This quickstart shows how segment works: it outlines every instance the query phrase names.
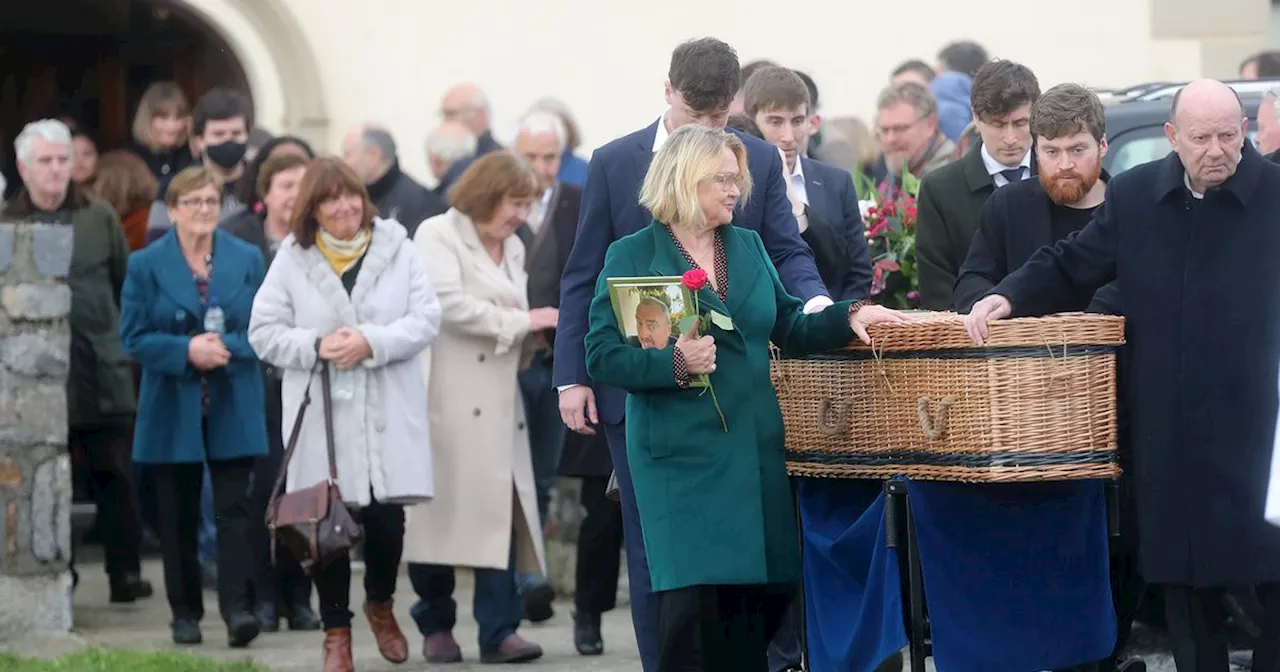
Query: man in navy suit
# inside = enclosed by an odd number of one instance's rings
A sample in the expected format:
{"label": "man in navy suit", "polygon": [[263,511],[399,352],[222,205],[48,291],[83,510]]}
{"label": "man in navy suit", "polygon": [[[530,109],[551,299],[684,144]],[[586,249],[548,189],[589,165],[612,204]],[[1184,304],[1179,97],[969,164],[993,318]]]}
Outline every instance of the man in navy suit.
{"label": "man in navy suit", "polygon": [[850,172],[807,158],[807,150],[817,117],[812,114],[809,90],[802,78],[793,70],[775,66],[757,70],[743,87],[747,115],[758,127],[764,140],[781,151],[784,158],[786,179],[802,238],[812,248],[821,279],[835,300],[863,300],[869,297],[872,271],[854,184]]}
{"label": "man in navy suit", "polygon": [[[561,283],[561,315],[555,344],[554,383],[558,387],[561,416],[570,430],[589,435],[602,428],[606,435],[622,498],[634,630],[646,672],[654,672],[657,659],[658,610],[650,579],[627,461],[624,427],[625,391],[601,385],[594,389],[586,372],[583,339],[587,331],[587,313],[609,244],[650,224],[652,215],[638,204],[637,195],[653,155],[672,131],[688,123],[723,129],[728,119],[730,104],[739,86],[740,69],[736,53],[729,45],[710,37],[682,43],[674,50],[664,93],[669,108],[655,123],[597,149],[590,162],[576,237]],[[739,134],[747,148],[749,169],[756,188],[733,224],[758,231],[787,291],[806,302],[806,311],[815,312],[833,303],[816,269],[812,252],[802,239],[783,176],[783,164],[778,151],[758,139]]]}
{"label": "man in navy suit", "polygon": [[[869,298],[872,270],[854,184],[850,172],[807,158],[808,146],[819,119],[813,112],[811,88],[794,70],[773,66],[755,71],[743,86],[745,113],[760,131],[762,139],[782,151],[789,194],[796,208],[801,236],[813,250],[821,278],[836,300],[863,300]],[[793,480],[806,521],[813,521],[815,515],[852,527],[858,520],[837,518],[841,513],[856,512],[861,515],[863,509],[848,506],[848,502],[874,500],[881,486],[880,481],[854,481],[798,478]],[[770,672],[801,669],[804,601],[797,598],[768,650]],[[824,571],[846,572],[849,568],[828,566],[821,557],[805,556],[806,580],[812,580],[811,592],[820,584],[839,585],[824,581]],[[811,630],[821,631],[824,615],[822,601],[813,601]],[[843,505],[836,511],[825,511],[823,501],[839,501]],[[857,605],[858,601],[840,595],[839,602]],[[868,546],[857,551],[868,558],[874,550]],[[819,652],[818,658],[825,661],[832,657]],[[847,619],[833,619],[843,627]],[[881,670],[895,669],[891,663]]]}

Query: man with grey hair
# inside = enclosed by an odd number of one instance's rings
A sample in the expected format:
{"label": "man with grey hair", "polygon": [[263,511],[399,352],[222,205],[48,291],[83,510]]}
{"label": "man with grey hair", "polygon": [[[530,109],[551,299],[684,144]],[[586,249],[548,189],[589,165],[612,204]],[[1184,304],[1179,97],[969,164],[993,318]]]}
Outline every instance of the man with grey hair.
{"label": "man with grey hair", "polygon": [[455,121],[465,126],[477,139],[476,155],[480,156],[503,148],[493,137],[491,130],[490,105],[483,91],[476,84],[464,83],[450,88],[442,98],[440,114],[444,122]]}
{"label": "man with grey hair", "polygon": [[478,139],[467,126],[458,121],[445,121],[430,134],[426,141],[426,151],[429,167],[438,183],[434,191],[439,198],[446,199],[448,190],[470,163],[477,155]]}
{"label": "man with grey hair", "polygon": [[371,123],[362,123],[351,128],[343,139],[342,150],[344,160],[366,185],[370,196],[383,218],[396,220],[406,229],[411,239],[423,220],[447,211],[447,205],[435,194],[403,172],[399,166],[396,146],[393,136],[384,128]]}
{"label": "man with grey hair", "polygon": [[6,208],[6,219],[53,225],[55,235],[67,235],[71,238],[68,283],[71,292],[69,368],[67,387],[68,444],[74,452],[83,452],[90,471],[97,508],[112,603],[128,603],[153,594],[152,586],[140,577],[141,522],[139,501],[134,483],[132,457],[132,427],[135,408],[132,363],[121,347],[119,337],[120,295],[126,271],[128,249],[118,216],[110,205],[86,194],[70,180],[74,160],[70,131],[62,121],[46,119],[27,124],[15,140],[17,165],[23,186]]}
{"label": "man with grey hair", "polygon": [[1280,107],[1276,104],[1280,97],[1280,86],[1274,86],[1267,90],[1257,110],[1257,125],[1258,129],[1254,142],[1259,152],[1267,156],[1270,161],[1280,163]]}
{"label": "man with grey hair", "polygon": [[[568,141],[567,129],[559,116],[550,111],[532,110],[519,120],[513,151],[529,164],[537,177],[541,194],[535,198],[527,224],[516,231],[527,249],[528,299],[531,308],[559,307],[561,277],[575,233],[582,196],[581,189],[560,182],[558,176]],[[560,420],[557,394],[552,384],[554,330],[534,335],[537,349],[530,366],[518,375],[527,417],[539,512],[543,525],[547,525],[549,505],[567,429]],[[544,577],[520,576],[527,618],[536,622],[551,618],[554,591]],[[588,623],[595,622],[597,640],[599,617],[596,613],[594,621],[584,615]]]}

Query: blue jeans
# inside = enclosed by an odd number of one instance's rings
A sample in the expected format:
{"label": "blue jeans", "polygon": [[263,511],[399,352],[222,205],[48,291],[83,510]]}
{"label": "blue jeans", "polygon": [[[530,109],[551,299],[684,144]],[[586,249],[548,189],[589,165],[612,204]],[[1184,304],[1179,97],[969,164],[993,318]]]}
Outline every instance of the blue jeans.
{"label": "blue jeans", "polygon": [[205,464],[203,477],[201,497],[201,513],[198,531],[198,554],[199,560],[202,564],[216,561],[217,545],[216,519],[213,502],[212,485],[209,468]]}
{"label": "blue jeans", "polygon": [[[558,395],[552,383],[552,362],[548,352],[537,352],[529,368],[519,373],[518,380],[524,406],[532,459],[539,517],[544,526],[549,518],[549,505],[567,430],[559,416]],[[531,587],[547,583],[547,578],[536,574],[527,575],[523,574],[516,578],[521,594]]]}
{"label": "blue jeans", "polygon": [[[479,568],[475,569],[475,589],[473,603],[473,613],[479,627],[478,643],[482,652],[495,651],[507,637],[515,633],[523,617],[523,605],[516,587],[515,571],[516,538],[513,530],[508,568],[500,570]],[[452,631],[457,622],[457,605],[453,597],[455,586],[455,568],[448,566],[412,563],[408,567],[408,576],[419,599],[410,609],[411,617],[424,637]]]}

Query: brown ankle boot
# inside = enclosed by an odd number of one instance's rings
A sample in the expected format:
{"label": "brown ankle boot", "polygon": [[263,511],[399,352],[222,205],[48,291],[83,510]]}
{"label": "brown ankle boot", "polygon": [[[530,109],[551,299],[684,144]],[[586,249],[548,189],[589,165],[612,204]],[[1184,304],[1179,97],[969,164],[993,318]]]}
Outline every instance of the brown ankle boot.
{"label": "brown ankle boot", "polygon": [[398,625],[393,610],[393,602],[377,603],[366,601],[364,605],[364,612],[374,635],[380,654],[388,661],[394,663],[402,663],[408,660],[408,642]]}
{"label": "brown ankle boot", "polygon": [[351,632],[349,628],[335,628],[326,630],[324,644],[324,661],[323,672],[354,672],[355,668],[353,660]]}

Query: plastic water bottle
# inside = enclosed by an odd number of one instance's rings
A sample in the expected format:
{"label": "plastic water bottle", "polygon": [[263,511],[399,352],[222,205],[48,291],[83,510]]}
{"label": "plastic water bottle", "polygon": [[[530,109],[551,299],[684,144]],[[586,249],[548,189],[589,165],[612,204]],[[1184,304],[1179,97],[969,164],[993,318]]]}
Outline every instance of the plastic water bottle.
{"label": "plastic water bottle", "polygon": [[331,381],[331,398],[336,401],[349,401],[354,398],[355,392],[355,373],[350,371],[336,370]]}
{"label": "plastic water bottle", "polygon": [[211,298],[203,319],[204,331],[219,334],[225,333],[225,316],[224,312],[218,305],[216,298]]}

